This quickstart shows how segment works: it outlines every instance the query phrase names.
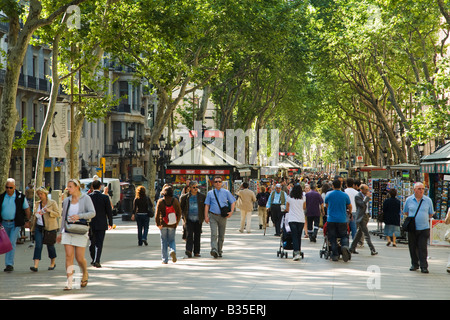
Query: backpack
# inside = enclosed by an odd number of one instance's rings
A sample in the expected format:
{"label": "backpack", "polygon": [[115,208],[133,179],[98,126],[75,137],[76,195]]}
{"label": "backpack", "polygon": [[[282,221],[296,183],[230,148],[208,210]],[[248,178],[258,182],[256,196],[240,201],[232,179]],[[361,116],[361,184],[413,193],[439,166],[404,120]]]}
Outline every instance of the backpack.
{"label": "backpack", "polygon": [[167,225],[171,225],[176,224],[177,220],[176,214],[175,211],[173,204],[174,199],[173,199],[171,204],[169,205],[168,206],[164,199],[165,207],[165,214],[163,218],[163,220]]}
{"label": "backpack", "polygon": [[258,205],[261,206],[266,206],[268,198],[267,193],[260,193],[258,199]]}

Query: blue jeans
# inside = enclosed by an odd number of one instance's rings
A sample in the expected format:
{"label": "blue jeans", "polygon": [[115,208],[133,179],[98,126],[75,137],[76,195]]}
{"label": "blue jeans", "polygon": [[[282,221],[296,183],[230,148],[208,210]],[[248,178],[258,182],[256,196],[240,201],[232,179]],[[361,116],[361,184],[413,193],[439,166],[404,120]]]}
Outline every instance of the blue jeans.
{"label": "blue jeans", "polygon": [[356,222],[355,220],[356,212],[354,212],[353,211],[352,216],[351,220],[349,216],[347,216],[347,220],[349,224],[351,235],[353,240],[355,238],[357,230]]}
{"label": "blue jeans", "polygon": [[2,224],[11,242],[12,246],[12,250],[5,254],[5,265],[8,266],[8,265],[12,266],[14,265],[14,261],[16,245],[17,239],[21,229],[20,227],[16,227],[14,221],[9,222],[7,221],[2,221]]}
{"label": "blue jeans", "polygon": [[289,226],[291,230],[292,241],[293,245],[293,249],[294,253],[297,252],[299,253],[301,249],[301,242],[302,234],[304,227],[304,223],[298,222],[289,222]]}
{"label": "blue jeans", "polygon": [[143,244],[143,241],[147,241],[148,232],[149,228],[149,223],[150,219],[148,215],[146,214],[136,214],[135,217],[137,225],[138,231],[138,244],[141,245]]}
{"label": "blue jeans", "polygon": [[168,247],[170,247],[171,251],[177,252],[176,251],[176,247],[175,238],[176,228],[172,228],[164,227],[160,230],[161,242],[161,251],[162,261],[164,262],[168,262]]}
{"label": "blue jeans", "polygon": [[[34,231],[35,247],[34,251],[33,260],[41,260],[41,255],[43,247],[43,232],[44,228],[41,226],[37,225]],[[47,245],[48,256],[51,260],[57,257],[55,247],[54,245]]]}

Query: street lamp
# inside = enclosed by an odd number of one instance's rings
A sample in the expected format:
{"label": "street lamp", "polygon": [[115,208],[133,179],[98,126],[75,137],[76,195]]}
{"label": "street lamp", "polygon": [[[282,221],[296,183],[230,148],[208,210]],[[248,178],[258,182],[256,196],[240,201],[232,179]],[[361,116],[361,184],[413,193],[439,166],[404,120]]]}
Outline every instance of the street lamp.
{"label": "street lamp", "polygon": [[387,161],[388,153],[387,149],[383,149],[382,154],[383,152],[384,161],[385,165],[387,165]]}
{"label": "street lamp", "polygon": [[127,130],[128,137],[122,138],[117,141],[118,149],[120,152],[120,157],[124,159],[129,156],[128,175],[129,187],[123,201],[122,206],[123,211],[130,214],[132,211],[132,205],[135,194],[132,179],[132,161],[134,157],[142,156],[145,152],[144,147],[144,141],[140,137],[137,141],[137,144],[134,143],[135,132],[135,128],[130,126]]}
{"label": "street lamp", "polygon": [[419,151],[422,158],[424,154],[425,145],[424,143],[420,144],[419,145]]}
{"label": "street lamp", "polygon": [[152,158],[155,165],[157,165],[157,169],[159,166],[160,177],[158,180],[158,189],[160,189],[165,181],[165,166],[170,160],[172,149],[170,142],[166,144],[166,140],[162,134],[158,141],[159,144],[154,144],[151,148]]}

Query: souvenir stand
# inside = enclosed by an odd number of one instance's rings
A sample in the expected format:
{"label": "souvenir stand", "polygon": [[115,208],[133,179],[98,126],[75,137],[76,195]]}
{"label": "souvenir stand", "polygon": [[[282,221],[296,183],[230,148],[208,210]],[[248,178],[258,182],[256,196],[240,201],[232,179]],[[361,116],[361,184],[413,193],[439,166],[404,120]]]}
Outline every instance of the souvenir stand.
{"label": "souvenir stand", "polygon": [[434,218],[431,222],[430,244],[435,245],[450,245],[442,239],[444,232],[449,226],[442,223],[449,209],[450,168],[450,143],[448,143],[439,148],[432,154],[425,156],[421,159],[421,172],[424,176],[424,183],[428,192],[429,197],[433,200],[434,210],[435,211]]}
{"label": "souvenir stand", "polygon": [[374,166],[366,166],[360,167],[359,173],[362,180],[366,181],[372,195],[372,199],[369,203],[369,211],[371,214],[372,219],[377,220],[377,229],[370,232],[376,235],[383,235],[383,226],[382,221],[378,218],[381,218],[380,214],[382,211],[382,206],[384,201],[387,197],[387,189],[389,181],[387,178],[387,172],[386,168]]}

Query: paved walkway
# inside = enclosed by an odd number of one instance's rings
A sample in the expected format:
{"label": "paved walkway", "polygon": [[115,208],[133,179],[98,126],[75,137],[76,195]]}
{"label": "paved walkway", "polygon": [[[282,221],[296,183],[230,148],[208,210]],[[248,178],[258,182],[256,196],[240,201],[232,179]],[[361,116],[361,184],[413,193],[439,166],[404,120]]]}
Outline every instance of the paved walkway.
{"label": "paved walkway", "polygon": [[[361,254],[353,255],[350,262],[333,262],[320,257],[319,252],[323,244],[323,237],[320,232],[317,243],[310,243],[308,239],[302,240],[303,261],[292,261],[292,251],[288,251],[289,259],[278,258],[276,254],[280,244],[279,238],[273,236],[274,228],[270,226],[265,237],[261,230],[257,230],[257,215],[255,211],[252,220],[254,231],[250,234],[238,232],[240,216],[238,211],[228,222],[223,258],[214,260],[209,254],[210,226],[205,224],[203,228],[201,258],[183,259],[184,243],[181,239],[181,226],[177,231],[178,262],[161,265],[159,233],[152,218],[148,246],[138,247],[135,222],[122,222],[120,216],[115,219],[116,229],[107,232],[103,253],[101,269],[89,268],[89,283],[86,288],[65,292],[64,251],[63,246],[57,245],[57,268],[53,271],[46,270],[49,263],[45,247],[39,270],[36,274],[28,270],[32,263],[33,248],[29,248],[30,242],[17,246],[14,273],[0,272],[0,299],[52,299],[56,300],[87,299],[167,299],[190,300],[295,300],[299,299],[350,300],[356,299],[371,300],[410,299],[450,299],[450,275],[445,269],[450,251],[448,247],[429,247],[429,274],[408,271],[410,265],[407,244],[399,244],[396,248],[386,247],[385,240],[371,236],[379,255],[371,256],[368,247],[358,249]],[[369,223],[371,230],[375,227],[374,223]],[[3,269],[4,257],[0,257]]]}

